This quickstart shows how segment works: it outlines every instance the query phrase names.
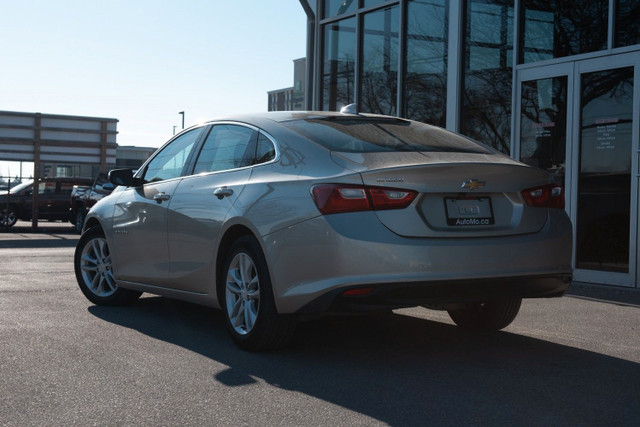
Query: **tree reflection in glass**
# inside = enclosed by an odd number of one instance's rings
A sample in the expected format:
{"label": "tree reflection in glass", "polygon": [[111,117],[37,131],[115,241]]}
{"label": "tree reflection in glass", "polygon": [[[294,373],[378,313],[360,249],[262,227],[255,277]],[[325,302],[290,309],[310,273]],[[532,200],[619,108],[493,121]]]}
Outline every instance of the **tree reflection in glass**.
{"label": "tree reflection in glass", "polygon": [[640,44],[640,0],[616,0],[615,13],[615,47],[624,46],[628,46],[636,44]]}
{"label": "tree reflection in glass", "polygon": [[322,83],[322,103],[324,111],[336,111],[343,106],[354,102],[355,62],[355,52],[356,46],[355,35],[356,21],[354,17],[333,23],[324,26],[324,49]]}
{"label": "tree reflection in glass", "polygon": [[364,18],[364,25],[361,84],[361,111],[389,115],[397,115],[398,47],[399,21],[399,6],[394,6],[366,14]]}
{"label": "tree reflection in glass", "polygon": [[446,126],[446,96],[448,45],[447,47],[448,15],[448,0],[419,0],[409,2],[408,8],[406,70],[405,85],[405,117],[415,120],[444,127]]}
{"label": "tree reflection in glass", "polygon": [[523,30],[520,44],[522,57],[519,62],[527,63],[607,49],[608,12],[609,0],[524,0],[522,9],[523,17]]}
{"label": "tree reflection in glass", "polygon": [[466,12],[466,33],[464,47],[464,71],[460,128],[462,133],[506,153],[510,151],[513,49],[513,0],[468,0]]}
{"label": "tree reflection in glass", "polygon": [[567,84],[568,79],[566,76],[522,82],[521,109],[520,160],[527,164],[544,169],[555,175],[557,183],[564,184],[566,151]]}

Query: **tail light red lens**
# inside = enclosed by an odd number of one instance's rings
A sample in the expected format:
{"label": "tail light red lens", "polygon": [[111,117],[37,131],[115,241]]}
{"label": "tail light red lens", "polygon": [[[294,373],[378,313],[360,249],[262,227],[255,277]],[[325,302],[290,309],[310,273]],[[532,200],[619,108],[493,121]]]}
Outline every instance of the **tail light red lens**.
{"label": "tail light red lens", "polygon": [[371,206],[364,187],[328,184],[329,185],[317,185],[312,188],[312,195],[315,203],[322,214],[352,212],[370,210]]}
{"label": "tail light red lens", "polygon": [[312,187],[312,196],[316,205],[322,214],[328,214],[375,210],[402,209],[410,205],[417,195],[417,191],[389,188],[362,186],[342,184],[323,184]]}
{"label": "tail light red lens", "polygon": [[534,207],[553,208],[564,209],[565,204],[564,201],[564,188],[561,186],[553,184],[548,184],[523,190],[522,193],[524,199],[527,205]]}

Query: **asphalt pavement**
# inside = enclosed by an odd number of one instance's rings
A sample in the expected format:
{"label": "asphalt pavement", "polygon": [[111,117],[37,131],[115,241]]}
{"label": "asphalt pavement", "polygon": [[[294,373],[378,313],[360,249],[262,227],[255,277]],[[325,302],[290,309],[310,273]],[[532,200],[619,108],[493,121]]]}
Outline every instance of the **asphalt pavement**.
{"label": "asphalt pavement", "polygon": [[0,379],[0,426],[83,425],[428,425],[637,425],[640,418],[640,308],[638,292],[576,283],[568,297],[525,301],[517,320],[503,331],[495,334],[468,334],[453,325],[446,313],[417,308],[398,310],[389,315],[329,318],[301,324],[291,347],[277,352],[247,353],[235,347],[227,336],[220,311],[146,294],[131,307],[99,307],[89,304],[75,284],[72,257],[77,235],[71,231],[49,230],[37,232],[0,233]]}

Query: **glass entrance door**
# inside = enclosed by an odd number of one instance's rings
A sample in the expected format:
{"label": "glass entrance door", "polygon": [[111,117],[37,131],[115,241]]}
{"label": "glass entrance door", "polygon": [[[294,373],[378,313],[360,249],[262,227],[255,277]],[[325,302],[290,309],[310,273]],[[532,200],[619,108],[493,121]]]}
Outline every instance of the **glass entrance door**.
{"label": "glass entrance door", "polygon": [[[518,91],[516,111],[519,111],[520,116],[516,123],[515,131],[517,144],[513,149],[514,157],[527,164],[546,170],[553,175],[556,182],[570,188],[572,177],[571,147],[572,135],[568,120],[572,117],[573,107],[573,88],[572,84],[573,70],[573,64],[561,64],[557,65],[519,71],[518,76]],[[565,202],[567,210],[571,211],[570,200],[567,194]]]}
{"label": "glass entrance door", "polygon": [[522,73],[523,78],[519,83],[519,102],[520,120],[516,129],[520,142],[515,151],[517,158],[524,163],[543,169],[551,173],[558,184],[568,185],[567,169],[568,147],[567,143],[569,139],[567,124],[569,97],[572,93],[569,88],[569,76],[572,72],[572,67],[564,65],[560,67],[548,67],[544,69],[529,70],[529,75]]}
{"label": "glass entrance door", "polygon": [[574,113],[574,130],[575,138],[574,157],[576,162],[575,175],[575,184],[572,190],[572,197],[576,208],[572,216],[574,227],[574,255],[576,280],[610,284],[622,286],[636,286],[637,262],[638,201],[637,192],[638,161],[638,106],[638,88],[636,82],[637,59],[627,55],[608,60],[606,64],[593,60],[577,63],[574,78],[579,89],[574,100],[579,106]]}
{"label": "glass entrance door", "polygon": [[609,58],[580,61],[518,71],[518,92],[516,108],[520,115],[515,127],[516,143],[512,150],[517,158],[525,163],[545,169],[554,175],[556,182],[565,184],[567,210],[574,226],[574,278],[579,281],[625,286],[637,286],[638,254],[638,180],[640,89],[639,83],[640,55],[633,53]]}

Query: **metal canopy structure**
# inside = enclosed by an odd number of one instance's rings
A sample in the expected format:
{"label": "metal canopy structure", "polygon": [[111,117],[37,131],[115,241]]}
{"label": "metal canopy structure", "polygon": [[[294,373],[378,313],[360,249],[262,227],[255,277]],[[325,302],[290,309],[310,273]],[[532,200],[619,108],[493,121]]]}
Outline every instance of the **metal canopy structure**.
{"label": "metal canopy structure", "polygon": [[[40,177],[40,162],[63,162],[83,164],[99,164],[102,171],[116,164],[116,153],[117,119],[18,112],[0,111],[0,160],[17,161],[30,161],[34,163],[34,182],[38,182]],[[32,226],[37,227],[38,192],[34,191]]]}

